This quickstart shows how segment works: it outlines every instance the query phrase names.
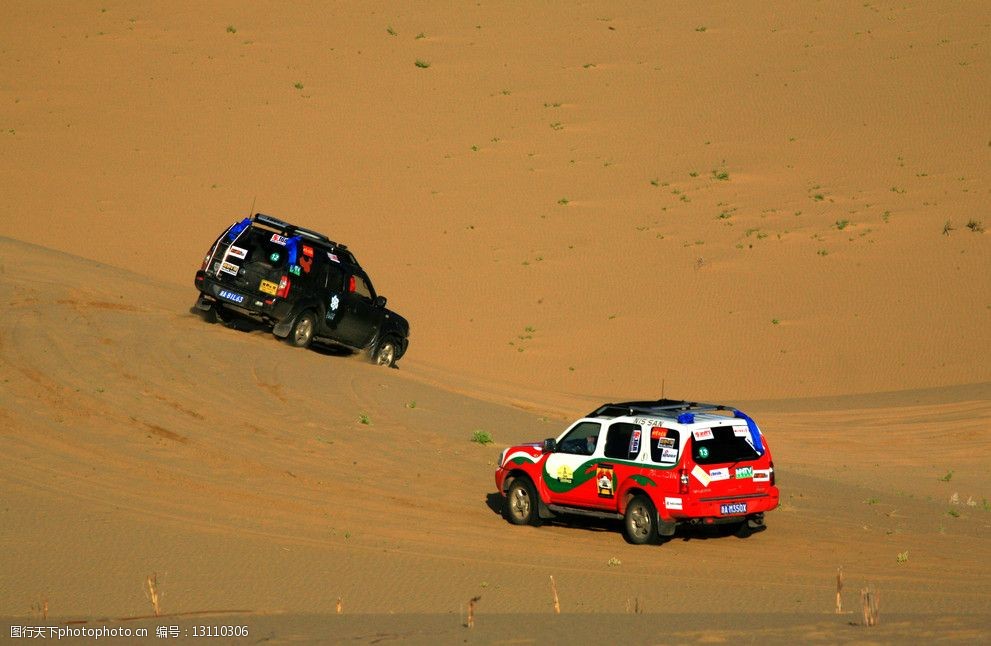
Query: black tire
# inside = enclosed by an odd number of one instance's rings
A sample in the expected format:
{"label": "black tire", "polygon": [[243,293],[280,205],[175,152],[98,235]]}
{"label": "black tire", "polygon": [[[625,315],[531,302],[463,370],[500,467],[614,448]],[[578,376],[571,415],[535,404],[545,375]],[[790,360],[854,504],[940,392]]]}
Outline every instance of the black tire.
{"label": "black tire", "polygon": [[315,318],[311,311],[305,311],[298,316],[294,322],[287,338],[287,342],[294,347],[307,348],[312,341],[315,327]]}
{"label": "black tire", "polygon": [[213,324],[217,323],[218,319],[217,307],[218,306],[214,305],[209,308],[210,309],[204,310],[197,309],[201,316],[204,321],[209,324]]}
{"label": "black tire", "polygon": [[539,503],[535,489],[531,481],[525,477],[518,477],[512,481],[507,492],[504,516],[509,522],[515,525],[529,525],[534,526],[539,524],[538,507]]}
{"label": "black tire", "polygon": [[387,336],[377,344],[370,358],[373,364],[391,367],[396,367],[396,363],[400,346],[396,338],[392,336]]}
{"label": "black tire", "polygon": [[635,545],[652,544],[658,543],[657,513],[654,505],[647,496],[637,495],[628,503],[624,518],[624,536],[628,542]]}

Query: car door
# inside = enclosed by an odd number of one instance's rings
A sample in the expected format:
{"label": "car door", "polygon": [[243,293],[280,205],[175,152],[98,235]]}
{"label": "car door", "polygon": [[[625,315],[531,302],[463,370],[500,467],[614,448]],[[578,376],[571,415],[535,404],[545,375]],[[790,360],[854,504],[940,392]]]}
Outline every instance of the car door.
{"label": "car door", "polygon": [[586,507],[595,497],[596,453],[600,444],[599,438],[602,426],[601,422],[589,420],[579,420],[558,439],[554,452],[549,454],[544,464],[542,478],[546,488],[546,497],[550,503]]}
{"label": "car door", "polygon": [[358,272],[354,272],[348,277],[345,291],[340,297],[336,312],[336,324],[332,336],[344,344],[357,348],[366,348],[380,327],[384,309],[379,303],[370,282],[367,277]]}

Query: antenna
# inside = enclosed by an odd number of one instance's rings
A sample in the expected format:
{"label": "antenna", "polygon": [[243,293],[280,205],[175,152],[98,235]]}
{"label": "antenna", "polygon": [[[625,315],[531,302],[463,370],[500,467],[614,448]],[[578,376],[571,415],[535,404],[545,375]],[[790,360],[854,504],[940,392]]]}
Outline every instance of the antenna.
{"label": "antenna", "polygon": [[248,214],[248,217],[250,217],[254,214],[255,210],[255,204],[256,196],[254,196],[250,210]]}
{"label": "antenna", "polygon": [[662,384],[661,399],[665,399],[665,380],[666,379],[662,378]]}

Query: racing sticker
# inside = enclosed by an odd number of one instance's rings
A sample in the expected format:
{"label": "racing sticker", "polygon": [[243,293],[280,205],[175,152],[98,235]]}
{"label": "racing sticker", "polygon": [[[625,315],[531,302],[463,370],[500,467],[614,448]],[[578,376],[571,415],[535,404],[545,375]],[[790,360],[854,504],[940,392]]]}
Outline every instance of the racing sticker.
{"label": "racing sticker", "polygon": [[708,473],[698,465],[695,465],[691,472],[691,473],[704,487],[708,487],[711,481],[711,479]]}
{"label": "racing sticker", "polygon": [[711,429],[693,430],[693,436],[696,441],[710,440],[714,437]]}
{"label": "racing sticker", "polygon": [[573,471],[567,464],[562,464],[558,469],[556,475],[557,479],[561,482],[567,484],[573,482]]}
{"label": "racing sticker", "polygon": [[754,478],[755,476],[753,468],[750,465],[745,467],[740,467],[736,468],[735,475],[735,479],[747,479]]}
{"label": "racing sticker", "polygon": [[274,243],[278,244],[285,247],[288,241],[288,238],[277,234],[273,234],[270,240]]}
{"label": "racing sticker", "polygon": [[330,300],[328,309],[326,313],[326,319],[331,320],[335,318],[340,302],[339,295],[333,294]]}
{"label": "racing sticker", "polygon": [[673,463],[677,462],[677,457],[678,453],[676,449],[672,448],[668,448],[664,447],[666,448],[662,448],[661,460],[659,461],[662,463]]}
{"label": "racing sticker", "polygon": [[683,506],[682,499],[677,497],[665,497],[664,502],[665,509],[672,510],[682,510]]}
{"label": "racing sticker", "polygon": [[746,428],[734,428],[734,437],[749,437],[749,430]]}
{"label": "racing sticker", "polygon": [[676,443],[675,438],[667,437],[659,437],[657,444],[658,448],[674,448]]}
{"label": "racing sticker", "polygon": [[768,469],[763,470],[755,469],[752,472],[753,482],[770,482],[770,470]]}
{"label": "racing sticker", "polygon": [[240,267],[232,263],[224,261],[221,265],[221,271],[231,274],[236,276],[238,274]]}
{"label": "racing sticker", "polygon": [[300,276],[300,271],[301,269],[299,265],[293,265],[288,269],[291,274],[296,276]]}
{"label": "racing sticker", "polygon": [[312,258],[314,254],[313,247],[305,245],[302,246],[302,251],[303,255],[307,257]]}
{"label": "racing sticker", "polygon": [[338,258],[335,254],[328,252],[327,251],[327,255],[328,259],[336,263],[340,262]]}
{"label": "racing sticker", "polygon": [[720,468],[709,471],[709,476],[712,481],[717,481],[728,480],[730,476],[728,468]]}
{"label": "racing sticker", "polygon": [[266,280],[261,280],[259,287],[259,291],[272,295],[276,295],[278,290],[278,286],[276,283]]}
{"label": "racing sticker", "polygon": [[641,437],[641,430],[637,429],[638,430],[634,430],[631,436],[629,447],[629,453],[631,456],[635,456],[639,454]]}
{"label": "racing sticker", "polygon": [[611,498],[614,496],[614,468],[610,468],[598,467],[596,475],[597,490],[600,497]]}
{"label": "racing sticker", "polygon": [[236,246],[231,246],[228,251],[230,255],[240,259],[244,259],[247,254],[247,250]]}

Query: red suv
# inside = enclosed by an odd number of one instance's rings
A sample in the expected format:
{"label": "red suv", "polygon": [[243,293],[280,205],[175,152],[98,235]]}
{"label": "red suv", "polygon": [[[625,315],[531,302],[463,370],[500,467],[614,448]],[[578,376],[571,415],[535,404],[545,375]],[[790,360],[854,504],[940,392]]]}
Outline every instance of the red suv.
{"label": "red suv", "polygon": [[764,529],[764,513],[778,507],[779,495],[769,448],[756,423],[741,411],[725,406],[664,399],[606,404],[572,424],[559,438],[507,448],[502,452],[495,475],[497,490],[508,499],[503,512],[510,523],[535,525],[559,515],[578,515],[622,519],[626,539],[633,544],[655,543],[674,534],[677,525],[685,523],[704,525],[733,524],[743,534]]}

